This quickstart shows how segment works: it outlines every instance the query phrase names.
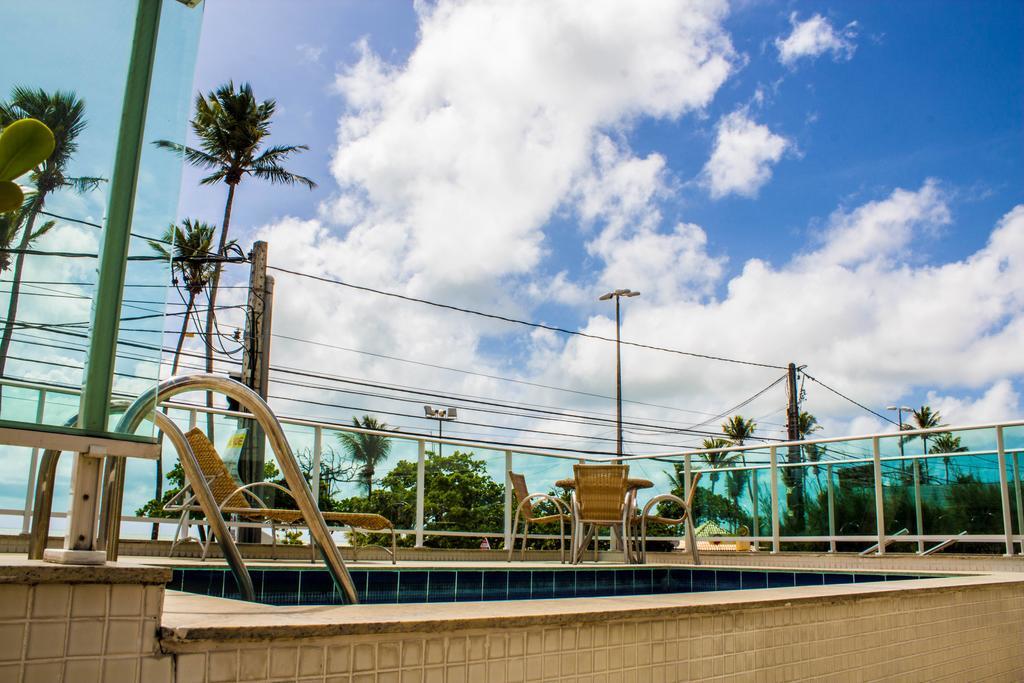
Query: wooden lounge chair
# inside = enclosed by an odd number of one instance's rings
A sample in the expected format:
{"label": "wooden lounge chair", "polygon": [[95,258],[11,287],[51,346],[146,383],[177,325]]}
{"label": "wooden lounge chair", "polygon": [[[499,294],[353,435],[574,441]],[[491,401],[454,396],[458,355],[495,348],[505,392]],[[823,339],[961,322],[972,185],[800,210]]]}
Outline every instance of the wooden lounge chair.
{"label": "wooden lounge chair", "polygon": [[[276,483],[263,481],[240,486],[232,476],[212,444],[200,429],[191,429],[186,436],[223,516],[233,515],[246,520],[270,521],[273,542],[276,546],[276,532],[278,525],[308,527],[300,510],[274,508],[269,507],[252,489],[258,487],[274,488],[292,496],[288,489]],[[396,533],[392,522],[380,515],[366,513],[322,512],[325,521],[348,526],[351,530],[391,533],[391,549],[382,548],[391,555],[392,565],[396,560]],[[190,512],[202,509],[195,503],[195,498],[187,487],[165,505],[164,510],[182,513],[171,549],[171,555],[180,539],[182,529]],[[203,545],[202,558],[206,558],[212,534],[207,534],[207,539]],[[315,546],[311,543],[311,551],[315,558]]]}
{"label": "wooden lounge chair", "polygon": [[629,467],[625,465],[574,465],[575,489],[573,495],[573,514],[577,523],[582,525],[580,542],[574,550],[573,563],[580,562],[592,538],[595,542],[595,560],[597,556],[597,532],[602,526],[621,530],[624,547],[628,549],[630,526],[628,517],[631,513],[626,503],[629,487],[627,482]]}
{"label": "wooden lounge chair", "polygon": [[[520,559],[524,559],[530,525],[535,524],[558,521],[560,526],[560,562],[565,563],[565,524],[569,522],[572,539],[573,521],[568,507],[564,501],[548,494],[540,493],[529,494],[524,475],[510,471],[508,473],[518,503],[513,521],[511,542],[508,549],[508,560],[511,562],[521,515],[524,522]],[[558,512],[555,514],[537,517],[533,513],[535,501],[544,500],[551,502]]]}
{"label": "wooden lounge chair", "polygon": [[[697,471],[692,478],[686,500],[672,494],[662,494],[654,497],[647,502],[638,518],[633,519],[633,525],[639,527],[637,554],[641,563],[646,562],[647,523],[656,523],[670,525],[676,525],[686,522],[686,544],[694,564],[700,564],[696,539],[693,527],[692,505],[702,473]],[[654,506],[663,501],[670,501],[675,503],[683,510],[680,518],[669,518],[650,513]]]}

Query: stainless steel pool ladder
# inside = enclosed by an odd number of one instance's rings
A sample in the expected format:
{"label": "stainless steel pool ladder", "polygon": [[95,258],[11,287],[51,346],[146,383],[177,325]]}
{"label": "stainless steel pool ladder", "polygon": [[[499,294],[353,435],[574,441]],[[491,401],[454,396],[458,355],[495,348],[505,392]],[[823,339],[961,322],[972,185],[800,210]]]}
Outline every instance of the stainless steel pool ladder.
{"label": "stainless steel pool ladder", "polygon": [[908,528],[903,528],[892,534],[886,536],[883,544],[876,543],[859,553],[860,556],[866,556],[878,551],[880,545],[886,547],[897,540],[897,537],[909,534]]}
{"label": "stainless steel pool ladder", "polygon": [[[244,598],[254,601],[254,592],[248,571],[185,436],[171,419],[155,409],[158,403],[184,392],[200,390],[221,393],[235,400],[250,412],[265,432],[297,505],[308,525],[312,542],[316,543],[336,585],[349,603],[358,604],[358,595],[341,555],[319,510],[278,420],[264,400],[248,387],[227,377],[206,373],[168,378],[141,395],[124,409],[124,414],[114,431],[132,434],[145,419],[152,419],[160,430],[167,435],[177,451],[187,478],[196,495],[213,532],[217,537]],[[125,472],[124,458],[107,458],[105,463],[98,543],[105,544],[109,562],[117,559]],[[41,559],[48,535],[54,483],[60,451],[48,450],[43,454],[37,486],[30,539],[29,558]]]}

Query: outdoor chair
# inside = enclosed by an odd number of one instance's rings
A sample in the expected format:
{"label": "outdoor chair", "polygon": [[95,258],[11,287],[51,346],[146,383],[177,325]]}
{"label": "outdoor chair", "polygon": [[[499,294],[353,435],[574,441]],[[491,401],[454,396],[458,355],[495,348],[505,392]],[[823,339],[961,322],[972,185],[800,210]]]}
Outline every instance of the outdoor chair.
{"label": "outdoor chair", "polygon": [[[686,544],[694,564],[700,564],[693,524],[692,505],[702,473],[698,472],[693,475],[685,501],[677,496],[668,493],[655,496],[646,503],[639,517],[633,520],[633,524],[639,526],[639,534],[637,554],[641,563],[646,563],[647,526],[649,522],[668,525],[677,525],[686,522]],[[649,513],[657,504],[665,501],[673,502],[681,508],[682,512],[680,518],[671,518]]]}
{"label": "outdoor chair", "polygon": [[630,524],[629,519],[630,510],[626,503],[628,490],[628,465],[574,465],[573,517],[581,528],[578,547],[574,548],[573,564],[580,562],[593,537],[595,544],[595,561],[598,553],[598,531],[602,526],[620,530],[624,547],[628,556]]}
{"label": "outdoor chair", "polygon": [[[512,535],[508,550],[508,559],[511,563],[521,516],[524,522],[520,560],[524,559],[526,547],[528,541],[530,525],[558,521],[560,528],[560,562],[565,563],[565,523],[570,525],[570,538],[574,540],[572,515],[567,504],[557,497],[542,493],[529,493],[524,475],[510,471],[508,473],[517,502],[512,529]],[[538,517],[534,515],[534,508],[538,501],[547,501],[553,503],[557,513]]]}
{"label": "outdoor chair", "polygon": [[[213,445],[202,431],[197,428],[187,432],[186,437],[196,457],[203,475],[223,516],[234,515],[242,519],[270,521],[272,542],[276,546],[276,533],[278,526],[308,527],[300,510],[270,508],[252,489],[259,487],[266,487],[282,491],[291,497],[291,492],[279,484],[265,481],[239,485],[229,471]],[[391,533],[391,549],[382,548],[391,555],[392,565],[396,562],[396,534],[393,523],[381,515],[365,513],[321,512],[325,521],[344,525],[354,530]],[[171,556],[181,537],[181,532],[191,512],[201,510],[190,487],[186,486],[166,503],[163,509],[170,512],[182,512],[170,551]],[[202,546],[202,560],[206,558],[213,533],[207,533]],[[315,545],[311,542],[311,555],[315,561]]]}

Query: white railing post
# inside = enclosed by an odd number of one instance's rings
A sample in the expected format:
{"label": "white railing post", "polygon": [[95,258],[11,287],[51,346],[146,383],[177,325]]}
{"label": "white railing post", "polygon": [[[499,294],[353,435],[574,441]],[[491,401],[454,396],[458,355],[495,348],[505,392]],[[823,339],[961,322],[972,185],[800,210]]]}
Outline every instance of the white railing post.
{"label": "white railing post", "polygon": [[[692,463],[691,454],[687,453],[684,457],[684,486],[683,497],[686,501],[689,497],[690,491],[692,484]],[[689,539],[691,536],[688,531],[688,525],[693,524],[696,531],[696,520],[690,519],[689,513],[684,523],[683,534],[685,539]],[[692,554],[695,550],[687,547],[686,551]]]}
{"label": "white railing post", "polygon": [[[916,532],[919,536],[924,534],[920,470],[920,459],[915,456],[912,465],[914,493],[915,499],[915,512]],[[918,540],[918,554],[924,554],[924,540]]]}
{"label": "white railing post", "polygon": [[781,551],[780,530],[779,502],[778,495],[778,472],[776,446],[769,447],[770,463],[771,506],[772,534],[772,553],[776,554]]}
{"label": "white railing post", "polygon": [[1005,537],[1006,556],[1014,556],[1013,543],[1012,523],[1007,475],[1007,466],[1005,454],[1003,426],[998,426],[996,430],[998,465],[1003,524]]}
{"label": "white railing post", "polygon": [[511,547],[512,531],[512,485],[509,473],[513,469],[512,452],[506,449],[504,461],[504,479],[505,483],[504,494],[504,548],[507,549]]}
{"label": "white railing post", "polygon": [[1019,460],[1019,452],[1014,452],[1012,456],[1013,461],[1014,483],[1017,511],[1018,532],[1022,537],[1020,542],[1021,548],[1021,555],[1024,555],[1024,496],[1022,496],[1021,475]]}
{"label": "white railing post", "polygon": [[313,455],[312,468],[312,492],[314,500],[319,504],[319,492],[321,476],[322,446],[322,427],[316,426],[314,430]]}
{"label": "white railing post", "polygon": [[[32,448],[27,483],[23,519],[22,534],[28,534],[31,527],[31,520],[35,489],[35,482],[38,466],[39,448]],[[36,425],[43,424],[46,394],[46,389],[40,389],[36,415]]]}
{"label": "white railing post", "polygon": [[189,429],[190,431],[196,428],[197,424],[197,410],[193,408],[189,410]]}
{"label": "white railing post", "polygon": [[415,534],[415,547],[420,548],[424,547],[424,511],[425,489],[425,443],[423,439],[418,440],[417,470]]}
{"label": "white railing post", "polygon": [[836,542],[835,538],[836,534],[835,513],[835,498],[833,476],[833,467],[830,463],[827,467],[827,492],[828,512],[829,534],[830,538],[829,545],[830,547],[829,552],[836,553]]}
{"label": "white railing post", "polygon": [[877,554],[882,556],[885,552],[885,528],[884,505],[884,496],[880,452],[880,441],[878,436],[874,436],[872,440],[873,462],[873,475],[875,498],[876,523],[878,542]]}

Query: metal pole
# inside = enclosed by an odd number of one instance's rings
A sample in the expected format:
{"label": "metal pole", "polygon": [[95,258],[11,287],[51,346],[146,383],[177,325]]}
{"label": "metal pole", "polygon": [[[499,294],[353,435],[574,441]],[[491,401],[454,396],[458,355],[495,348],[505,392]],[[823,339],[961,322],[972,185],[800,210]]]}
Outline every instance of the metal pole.
{"label": "metal pole", "polygon": [[1022,535],[1021,546],[1021,554],[1024,555],[1024,497],[1022,497],[1021,476],[1019,461],[1019,452],[1014,452],[1012,456],[1013,461],[1014,481],[1015,494],[1017,507],[1018,533]]}
{"label": "metal pole", "polygon": [[1007,466],[1005,454],[1003,427],[996,427],[998,465],[999,469],[999,479],[1002,509],[1003,525],[1005,537],[1006,556],[1013,556],[1013,541],[1012,524],[1007,476]]}
{"label": "metal pole", "polygon": [[321,472],[322,446],[322,428],[318,426],[314,428],[313,462],[312,463],[312,490],[313,498],[319,503],[319,495]]}
{"label": "metal pole", "polygon": [[879,437],[872,437],[873,461],[873,474],[875,497],[876,523],[878,542],[878,547],[877,554],[882,556],[885,552],[885,530],[883,481],[882,480]]}
{"label": "metal pole", "polygon": [[[692,461],[691,454],[687,453],[684,457],[684,491],[683,500],[689,499],[690,490],[692,486]],[[684,539],[696,538],[688,533],[688,527],[692,525],[695,530],[697,521],[690,519],[690,515],[687,515],[687,519],[684,522]],[[693,553],[694,549],[688,547],[686,551]]]}
{"label": "metal pole", "polygon": [[[120,120],[114,167],[110,187],[107,224],[104,230],[98,263],[98,280],[95,295],[88,354],[86,361],[78,427],[100,434],[107,431],[121,309],[140,159],[163,0],[138,0],[136,16]],[[97,549],[97,528],[101,474],[103,468],[102,453],[78,454],[73,465],[68,530],[63,550],[44,551],[44,559],[64,563],[103,564],[107,553]]]}
{"label": "metal pole", "polygon": [[507,549],[511,548],[512,536],[512,508],[513,502],[511,477],[509,473],[512,471],[513,465],[512,452],[506,449],[505,454],[504,481],[505,479],[504,498],[504,548]]}
{"label": "metal pole", "polygon": [[829,541],[830,548],[829,552],[836,552],[836,544],[835,505],[833,475],[833,467],[830,463],[827,467],[827,487],[828,515],[830,542]]}
{"label": "metal pole", "polygon": [[[622,408],[621,362],[620,318],[620,296],[616,295],[615,300],[616,326],[616,416],[617,432],[616,451],[618,455],[623,455]],[[621,462],[616,459],[616,463]]]}
{"label": "metal pole", "polygon": [[777,455],[775,446],[769,447],[770,463],[771,506],[772,540],[772,553],[776,554],[781,551],[780,530],[779,502],[778,497],[778,478]]}
{"label": "metal pole", "polygon": [[421,439],[418,441],[416,498],[415,547],[420,548],[424,547],[424,511],[425,489],[425,441]]}
{"label": "metal pole", "polygon": [[[23,518],[22,534],[28,534],[31,528],[32,508],[32,504],[35,492],[35,485],[36,473],[38,468],[39,448],[32,448],[27,481],[26,495]],[[36,415],[36,424],[43,424],[46,394],[46,389],[40,389]]]}

